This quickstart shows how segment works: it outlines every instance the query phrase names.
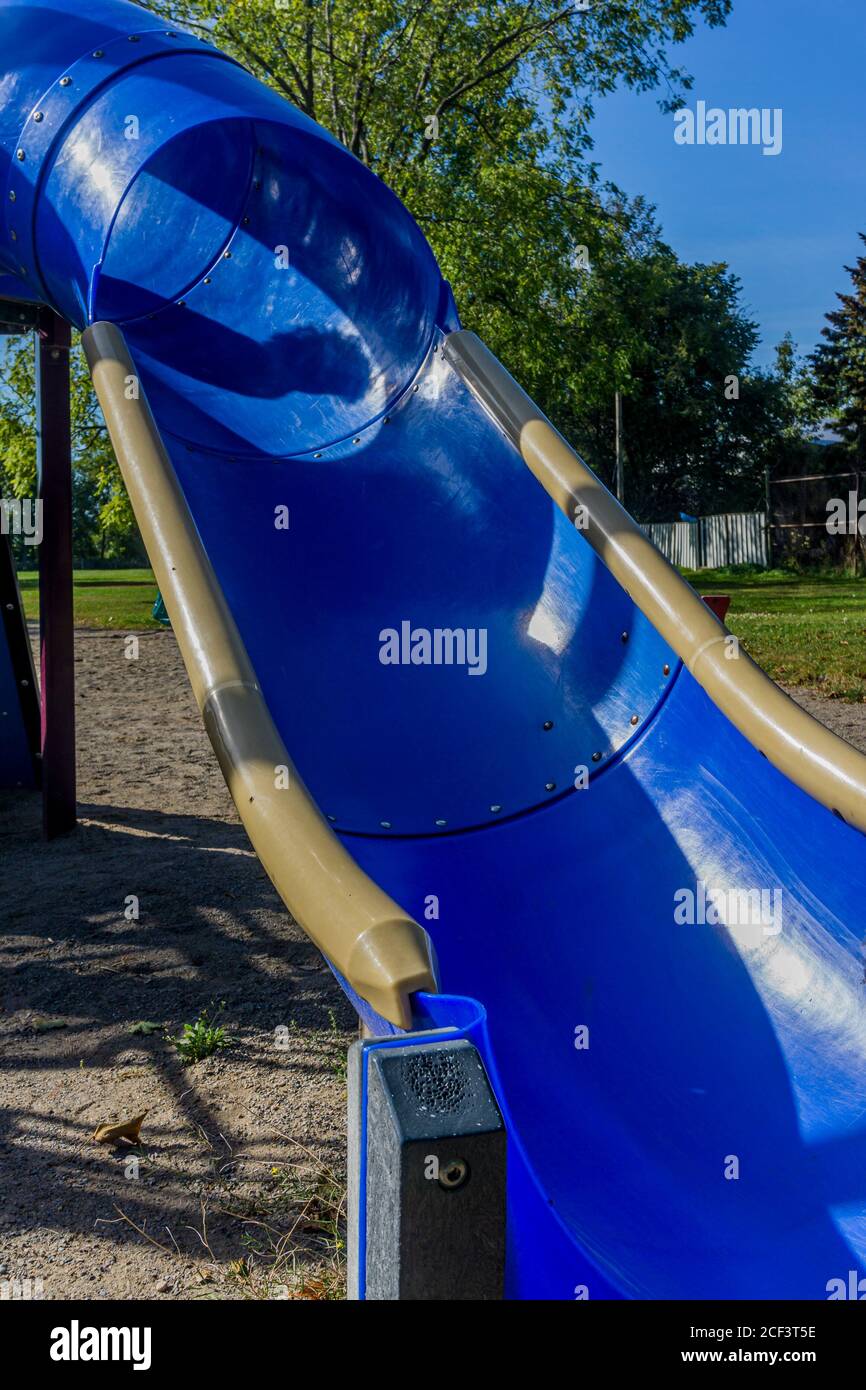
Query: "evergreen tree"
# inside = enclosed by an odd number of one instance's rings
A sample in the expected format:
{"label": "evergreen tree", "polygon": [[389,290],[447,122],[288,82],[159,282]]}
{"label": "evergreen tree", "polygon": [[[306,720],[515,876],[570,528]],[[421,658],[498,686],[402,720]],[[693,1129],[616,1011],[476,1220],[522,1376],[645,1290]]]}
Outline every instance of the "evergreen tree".
{"label": "evergreen tree", "polygon": [[[852,281],[852,292],[836,294],[841,307],[826,315],[827,324],[822,330],[823,341],[812,356],[816,401],[828,414],[858,469],[862,470],[866,461],[866,254],[860,254],[854,267],[844,267]],[[866,235],[860,232],[860,239],[866,247]]]}

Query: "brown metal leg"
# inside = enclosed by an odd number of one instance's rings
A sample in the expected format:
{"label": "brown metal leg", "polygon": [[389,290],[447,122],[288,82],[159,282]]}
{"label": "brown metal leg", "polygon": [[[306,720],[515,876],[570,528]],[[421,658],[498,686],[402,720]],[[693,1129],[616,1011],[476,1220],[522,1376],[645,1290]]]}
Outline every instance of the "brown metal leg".
{"label": "brown metal leg", "polygon": [[74,828],[76,819],[73,605],[72,600],[72,489],[69,367],[70,327],[60,316],[47,309],[41,312],[37,343],[38,465],[43,532],[39,568],[43,832],[49,840]]}

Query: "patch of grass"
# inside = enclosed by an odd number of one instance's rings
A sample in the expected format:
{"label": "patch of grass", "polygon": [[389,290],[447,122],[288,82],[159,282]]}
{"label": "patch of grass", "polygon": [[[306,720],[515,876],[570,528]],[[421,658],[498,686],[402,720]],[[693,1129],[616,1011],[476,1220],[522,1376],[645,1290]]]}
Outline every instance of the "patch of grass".
{"label": "patch of grass", "polygon": [[230,1046],[234,1040],[226,1034],[225,1028],[211,1021],[208,1010],[203,1010],[194,1024],[185,1024],[180,1035],[168,1038],[186,1065],[194,1063]]}
{"label": "patch of grass", "polygon": [[329,1030],[323,1035],[323,1039],[330,1069],[341,1084],[347,1085],[347,1046],[343,1030],[339,1027],[333,1008],[328,1008]]}
{"label": "patch of grass", "polygon": [[[73,577],[73,613],[75,626],[116,630],[162,630],[162,626],[151,617],[151,610],[156,597],[157,585],[151,570],[143,568],[122,570],[76,570]],[[39,616],[38,574],[32,571],[22,571],[18,576],[26,618],[35,621]]]}
{"label": "patch of grass", "polygon": [[814,687],[827,696],[858,702],[866,701],[866,579],[831,575],[799,575],[781,570],[758,571],[746,566],[720,570],[684,571],[684,575],[699,593],[728,593],[732,600],[726,623],[757,663],[777,682],[784,685]]}
{"label": "patch of grass", "polygon": [[234,1293],[248,1299],[272,1299],[336,1301],[345,1299],[345,1184],[332,1170],[299,1144],[305,1156],[297,1162],[271,1169],[267,1184],[257,1197],[223,1213],[242,1223],[245,1258],[231,1262],[224,1274]]}
{"label": "patch of grass", "polygon": [[[315,1154],[289,1135],[277,1130],[273,1133],[299,1151],[299,1158],[271,1168],[261,1189],[253,1195],[202,1199],[200,1239],[209,1257],[198,1273],[199,1287],[190,1295],[198,1299],[295,1300],[330,1301],[345,1300],[346,1182]],[[210,1245],[208,1221],[213,1213],[237,1223],[241,1228],[239,1242],[244,1255],[230,1259],[219,1258]]]}

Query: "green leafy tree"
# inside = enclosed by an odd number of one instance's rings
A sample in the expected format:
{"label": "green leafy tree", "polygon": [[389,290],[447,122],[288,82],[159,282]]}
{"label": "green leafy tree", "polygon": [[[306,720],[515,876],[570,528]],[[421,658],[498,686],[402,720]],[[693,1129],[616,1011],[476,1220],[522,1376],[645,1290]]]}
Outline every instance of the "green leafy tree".
{"label": "green leafy tree", "polygon": [[692,80],[670,61],[667,49],[692,35],[697,20],[721,25],[732,9],[732,0],[570,0],[297,0],[151,0],[150,8],[216,42],[312,118],[328,127],[350,150],[379,173],[412,205],[412,192],[440,173],[453,180],[489,161],[492,151],[504,159],[537,140],[565,161],[585,153],[593,100],[621,83],[642,91],[667,87],[663,105],[673,110]]}
{"label": "green leafy tree", "polygon": [[[90,380],[87,366],[76,336],[70,361],[73,480],[73,551],[77,565],[109,560],[143,561],[143,550],[133,515]],[[37,489],[37,433],[34,337],[30,334],[7,338],[0,364],[0,492],[5,497],[35,497]],[[18,564],[34,565],[34,551],[17,536],[13,541]]]}

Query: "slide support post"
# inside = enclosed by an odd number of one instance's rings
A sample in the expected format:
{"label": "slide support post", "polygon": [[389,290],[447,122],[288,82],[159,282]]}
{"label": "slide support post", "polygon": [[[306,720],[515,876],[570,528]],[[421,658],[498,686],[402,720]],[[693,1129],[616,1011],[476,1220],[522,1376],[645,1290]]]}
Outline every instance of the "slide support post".
{"label": "slide support post", "polygon": [[349,1138],[348,1231],[349,1298],[370,1301],[495,1301],[504,1297],[506,1205],[506,1129],[478,1050],[467,1039],[413,1041],[411,1035],[402,1040],[361,1040],[349,1050]]}
{"label": "slide support post", "polygon": [[43,834],[48,840],[73,830],[76,823],[72,513],[71,424],[69,360],[71,340],[70,325],[47,306],[38,313],[37,348],[38,499],[42,505],[42,539],[39,554],[42,791],[43,799]]}

